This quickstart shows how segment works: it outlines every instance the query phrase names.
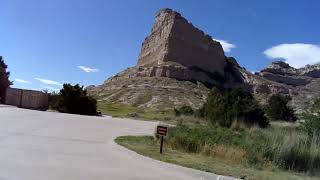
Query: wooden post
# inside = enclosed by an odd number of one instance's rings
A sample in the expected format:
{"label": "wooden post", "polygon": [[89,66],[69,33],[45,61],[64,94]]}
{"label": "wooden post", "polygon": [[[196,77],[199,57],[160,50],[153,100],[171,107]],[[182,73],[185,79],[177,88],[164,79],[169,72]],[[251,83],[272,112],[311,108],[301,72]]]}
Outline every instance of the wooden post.
{"label": "wooden post", "polygon": [[160,154],[162,154],[163,150],[163,146],[164,136],[167,136],[168,131],[168,127],[167,126],[163,126],[159,125],[157,127],[157,135],[161,137],[160,148]]}
{"label": "wooden post", "polygon": [[161,136],[160,150],[160,154],[162,154],[162,153],[163,149],[162,151],[163,147],[163,136]]}

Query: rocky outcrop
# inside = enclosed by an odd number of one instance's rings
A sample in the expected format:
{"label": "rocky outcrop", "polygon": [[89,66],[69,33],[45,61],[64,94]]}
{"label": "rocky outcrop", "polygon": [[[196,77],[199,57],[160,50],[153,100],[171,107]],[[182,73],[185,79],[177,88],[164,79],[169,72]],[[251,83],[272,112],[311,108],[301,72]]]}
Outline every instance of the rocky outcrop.
{"label": "rocky outcrop", "polygon": [[304,86],[310,83],[315,78],[319,78],[320,76],[320,67],[319,65],[315,65],[311,66],[309,65],[305,67],[300,69],[296,69],[292,67],[288,64],[284,62],[280,61],[275,61],[265,69],[264,69],[259,73],[258,74],[263,77],[269,80],[277,82],[291,86]]}
{"label": "rocky outcrop", "polygon": [[297,75],[297,70],[292,67],[288,64],[282,61],[273,61],[275,62],[271,62],[273,63],[271,64],[266,68],[260,71],[263,72],[267,72],[275,74],[284,75],[289,75],[287,76],[293,75]]}
{"label": "rocky outcrop", "polygon": [[138,66],[155,66],[163,64],[167,62],[174,62],[190,68],[192,67],[196,67],[212,73],[219,72],[222,76],[224,73],[223,69],[226,65],[224,52],[219,42],[213,40],[212,37],[195,27],[177,12],[169,9],[163,9],[157,14],[154,26],[153,26],[151,34],[147,37],[143,43],[140,55],[138,61]]}
{"label": "rocky outcrop", "polygon": [[201,82],[206,85],[209,86],[213,84],[219,84],[220,78],[218,74],[216,78],[214,75],[207,72],[196,69],[196,70],[192,68],[191,69],[184,66],[178,65],[157,65],[159,66],[139,67],[135,67],[129,68],[122,72],[108,79],[105,83],[106,84],[113,81],[120,81],[124,79],[132,78],[147,77],[163,77],[172,78],[178,80],[188,81],[195,82]]}
{"label": "rocky outcrop", "polygon": [[315,64],[317,65],[307,65],[306,67],[299,69],[298,70],[299,74],[303,76],[306,76],[314,78],[320,78],[320,64]]}
{"label": "rocky outcrop", "polygon": [[298,110],[302,110],[308,105],[316,98],[320,96],[320,64],[312,65],[308,65],[305,67],[298,69],[292,67],[288,64],[284,62],[280,61],[275,61],[270,65],[256,74],[264,79],[269,81],[274,84],[279,84],[287,90],[287,92],[282,92],[282,94],[287,94],[292,96],[292,105]]}

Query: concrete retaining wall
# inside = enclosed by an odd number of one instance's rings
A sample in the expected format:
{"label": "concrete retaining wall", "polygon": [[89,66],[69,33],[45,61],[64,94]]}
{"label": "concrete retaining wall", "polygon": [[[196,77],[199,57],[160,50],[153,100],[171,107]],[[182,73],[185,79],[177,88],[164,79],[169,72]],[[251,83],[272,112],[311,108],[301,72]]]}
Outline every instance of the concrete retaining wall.
{"label": "concrete retaining wall", "polygon": [[38,91],[28,90],[12,88],[8,88],[6,92],[5,103],[6,104],[16,106],[22,108],[32,109],[39,110],[47,110],[48,108],[48,94]]}

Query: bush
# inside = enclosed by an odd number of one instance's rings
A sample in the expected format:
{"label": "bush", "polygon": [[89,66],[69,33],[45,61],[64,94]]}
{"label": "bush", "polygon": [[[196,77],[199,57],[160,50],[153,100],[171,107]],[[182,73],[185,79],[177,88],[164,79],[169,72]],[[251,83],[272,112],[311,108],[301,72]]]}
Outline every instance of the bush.
{"label": "bush", "polygon": [[311,112],[316,113],[318,113],[319,115],[320,111],[320,98],[316,99],[313,103],[311,107]]}
{"label": "bush", "polygon": [[60,100],[61,96],[57,93],[56,92],[52,92],[50,93],[46,93],[48,94],[49,108],[49,109],[58,110],[59,106],[59,102],[61,102]]}
{"label": "bush", "polygon": [[87,94],[86,90],[84,90],[82,86],[77,85],[73,86],[69,84],[64,84],[62,90],[57,94],[51,94],[49,97],[49,103],[51,108],[59,111],[60,112],[85,115],[96,115],[97,113],[96,107],[97,101],[91,97],[88,97]]}
{"label": "bush", "polygon": [[218,124],[223,127],[230,127],[234,123],[243,123],[249,126],[256,125],[260,127],[265,127],[269,124],[264,114],[264,112],[257,101],[253,97],[251,94],[246,93],[239,88],[226,91],[224,94],[221,94],[219,90],[215,88],[213,88],[210,93],[206,102],[202,108],[197,113],[201,116],[209,119],[212,124]]}
{"label": "bush", "polygon": [[303,124],[303,130],[305,130],[309,136],[310,137],[316,136],[320,138],[320,116],[318,115],[308,114],[304,114],[303,117],[305,121]]}
{"label": "bush", "polygon": [[175,128],[170,128],[169,139],[170,143],[173,148],[182,149],[189,152],[200,152],[205,144],[210,146],[217,144],[223,144],[229,146],[236,146],[242,144],[242,140],[244,139],[244,133],[239,133],[226,128],[214,128],[206,126],[200,126],[192,127],[181,124],[178,124]]}
{"label": "bush", "polygon": [[292,99],[288,96],[274,95],[272,95],[269,99],[265,109],[266,109],[266,114],[269,119],[273,121],[286,121],[293,122],[297,120],[297,119],[292,108],[288,106],[288,102]]}
{"label": "bush", "polygon": [[193,109],[189,106],[182,106],[181,108],[177,109],[176,108],[174,109],[176,117],[177,116],[183,115],[190,116],[194,114],[194,113]]}

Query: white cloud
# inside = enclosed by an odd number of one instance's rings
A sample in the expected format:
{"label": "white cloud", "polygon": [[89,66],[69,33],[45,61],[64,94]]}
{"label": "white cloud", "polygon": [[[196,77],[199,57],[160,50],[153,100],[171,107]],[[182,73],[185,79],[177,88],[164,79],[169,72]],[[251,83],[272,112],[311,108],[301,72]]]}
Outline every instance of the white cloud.
{"label": "white cloud", "polygon": [[40,78],[34,78],[44,84],[53,85],[62,86],[62,84],[56,81],[46,79]]}
{"label": "white cloud", "polygon": [[273,59],[279,58],[280,59],[284,59],[286,63],[287,63],[293,67],[298,68],[304,67],[304,66],[308,64],[310,65],[318,63],[320,63],[320,46],[312,44],[296,43],[294,44],[281,44],[273,47],[263,52],[268,58]]}
{"label": "white cloud", "polygon": [[85,72],[89,73],[92,72],[97,72],[100,70],[98,69],[92,68],[84,66],[77,66],[77,67]]}
{"label": "white cloud", "polygon": [[19,83],[30,84],[32,83],[29,81],[17,78],[16,77],[14,81]]}
{"label": "white cloud", "polygon": [[232,49],[236,47],[236,45],[230,43],[224,40],[214,39],[213,40],[220,42],[220,43],[222,46],[225,52],[230,52],[231,50]]}

